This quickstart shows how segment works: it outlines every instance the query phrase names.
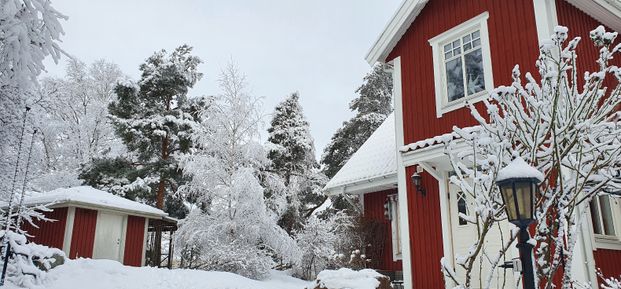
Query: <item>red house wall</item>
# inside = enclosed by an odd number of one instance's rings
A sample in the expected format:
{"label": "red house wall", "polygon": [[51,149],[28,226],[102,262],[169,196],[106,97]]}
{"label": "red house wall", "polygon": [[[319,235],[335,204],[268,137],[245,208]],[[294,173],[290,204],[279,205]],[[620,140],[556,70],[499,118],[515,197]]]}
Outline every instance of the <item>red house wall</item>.
{"label": "red house wall", "polygon": [[97,217],[97,211],[88,209],[76,208],[75,210],[75,214],[69,258],[74,259],[79,257],[92,258],[94,246],[95,233]]}
{"label": "red house wall", "polygon": [[144,242],[144,238],[145,218],[143,217],[132,216],[128,216],[127,225],[124,253],[124,257],[123,264],[131,266],[142,266],[142,255]]}
{"label": "red house wall", "polygon": [[531,71],[536,72],[534,63],[538,55],[538,41],[532,1],[514,0],[459,0],[436,0],[428,2],[424,8],[390,54],[388,60],[401,56],[401,62],[403,105],[404,139],[406,144],[452,131],[452,126],[468,127],[476,124],[468,109],[460,109],[446,113],[439,119],[436,115],[433,61],[432,49],[428,40],[484,12],[489,12],[488,24],[492,68],[494,77],[494,85],[511,84],[511,72],[515,64],[520,64],[522,72]]}
{"label": "red house wall", "polygon": [[[444,256],[442,239],[441,214],[439,203],[439,189],[437,180],[425,172],[421,174],[422,179],[422,183],[426,190],[425,196],[418,192],[411,182],[407,182],[408,213],[408,218],[410,230],[410,244],[413,288],[417,289],[430,288],[444,288],[444,280],[440,268],[440,260]],[[415,173],[415,166],[406,167],[406,175],[409,176]]]}
{"label": "red house wall", "polygon": [[[594,71],[598,68],[595,61],[598,57],[599,49],[593,45],[589,38],[590,31],[602,24],[565,1],[561,0],[556,1],[558,24],[569,27],[569,34],[570,38],[578,36],[582,38],[581,43],[577,49],[578,56],[577,63],[579,72],[578,75],[583,75],[584,71]],[[593,251],[595,262],[595,267],[600,268],[605,277],[617,277],[621,275],[621,251],[617,250],[601,249]],[[611,80],[607,85],[609,87],[614,87],[617,83]],[[621,64],[619,56],[612,62],[617,65]]]}
{"label": "red house wall", "polygon": [[617,250],[601,249],[597,249],[594,253],[594,257],[597,269],[598,267],[606,278],[612,277],[619,278],[621,275],[621,251]]}
{"label": "red house wall", "polygon": [[384,234],[384,247],[382,256],[369,256],[373,258],[381,257],[376,264],[374,269],[390,271],[402,271],[402,264],[401,260],[393,261],[392,246],[392,233],[391,222],[384,216],[384,204],[388,195],[394,194],[398,193],[396,189],[388,190],[364,194],[364,214],[365,218],[382,221],[386,226],[386,231]]}
{"label": "red house wall", "polygon": [[63,249],[65,227],[66,223],[68,208],[64,207],[65,208],[56,208],[49,212],[45,212],[44,215],[48,218],[55,221],[47,221],[35,220],[34,223],[38,228],[34,227],[27,222],[24,225],[25,230],[32,236],[28,238],[30,242],[60,249]]}

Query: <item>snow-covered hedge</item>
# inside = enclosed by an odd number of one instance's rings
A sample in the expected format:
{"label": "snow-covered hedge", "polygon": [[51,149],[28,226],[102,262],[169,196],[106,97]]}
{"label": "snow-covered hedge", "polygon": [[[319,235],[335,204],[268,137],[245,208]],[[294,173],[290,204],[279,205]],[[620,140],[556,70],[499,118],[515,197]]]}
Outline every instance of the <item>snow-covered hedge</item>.
{"label": "snow-covered hedge", "polygon": [[313,287],[308,289],[376,289],[391,288],[389,278],[371,269],[365,269],[358,271],[346,268],[342,268],[338,270],[325,270],[319,273]]}

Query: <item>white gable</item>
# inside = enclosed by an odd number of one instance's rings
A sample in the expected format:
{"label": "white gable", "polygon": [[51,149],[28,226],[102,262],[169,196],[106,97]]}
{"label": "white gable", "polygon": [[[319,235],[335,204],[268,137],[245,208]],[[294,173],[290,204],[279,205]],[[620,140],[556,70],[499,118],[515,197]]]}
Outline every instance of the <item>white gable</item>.
{"label": "white gable", "polygon": [[397,166],[396,161],[395,127],[394,114],[390,114],[387,118],[355,153],[351,157],[346,163],[327,184],[323,189],[330,195],[344,193],[362,193],[376,191],[383,189],[392,188],[396,187],[397,182],[396,171]]}

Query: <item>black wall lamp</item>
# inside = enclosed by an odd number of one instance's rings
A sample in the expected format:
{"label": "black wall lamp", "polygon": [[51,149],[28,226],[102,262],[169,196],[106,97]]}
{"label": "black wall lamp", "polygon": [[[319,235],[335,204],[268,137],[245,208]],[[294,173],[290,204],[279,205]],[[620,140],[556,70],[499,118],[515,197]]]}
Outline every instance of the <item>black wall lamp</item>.
{"label": "black wall lamp", "polygon": [[417,192],[421,193],[422,196],[426,196],[426,191],[422,184],[422,179],[421,175],[417,172],[416,172],[411,176],[412,182],[415,185]]}

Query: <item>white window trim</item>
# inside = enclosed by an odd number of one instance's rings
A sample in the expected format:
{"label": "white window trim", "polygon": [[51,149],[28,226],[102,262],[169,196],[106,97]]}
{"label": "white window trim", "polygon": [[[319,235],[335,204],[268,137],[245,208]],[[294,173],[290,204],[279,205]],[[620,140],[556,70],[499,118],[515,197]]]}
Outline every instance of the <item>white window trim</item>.
{"label": "white window trim", "polygon": [[[486,99],[493,88],[493,78],[487,21],[489,17],[489,13],[485,12],[454,27],[447,31],[430,39],[429,42],[432,48],[434,69],[434,80],[436,104],[436,114],[439,119],[445,113],[459,109],[464,107],[471,103],[475,103]],[[458,37],[473,29],[479,29],[480,33],[483,66],[485,81],[485,90],[449,103],[446,94],[446,85],[445,75],[443,67],[444,63],[442,49],[444,43]]]}
{"label": "white window trim", "polygon": [[[594,217],[589,213],[589,219],[590,230],[594,239],[592,239],[595,249],[599,248],[606,249],[617,250],[621,250],[621,232],[619,231],[621,228],[621,208],[619,205],[620,199],[611,195],[606,196],[610,199],[612,214],[612,218],[613,226],[615,231],[615,235],[611,235],[597,234],[594,231],[592,219]],[[598,208],[600,216],[600,223],[601,221],[601,210],[602,209]],[[591,206],[590,202],[588,205]],[[599,199],[598,204],[599,206]]]}
{"label": "white window trim", "polygon": [[391,241],[392,241],[391,245],[392,249],[393,261],[402,260],[402,254],[403,250],[399,239],[402,233],[402,229],[399,224],[399,219],[400,221],[401,216],[399,215],[400,211],[397,206],[399,206],[398,194],[388,196],[389,200],[388,201],[392,203],[390,207],[392,211],[390,212],[391,216]]}

